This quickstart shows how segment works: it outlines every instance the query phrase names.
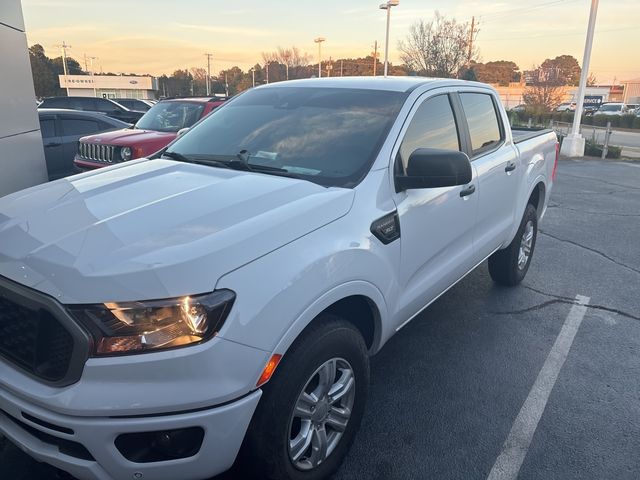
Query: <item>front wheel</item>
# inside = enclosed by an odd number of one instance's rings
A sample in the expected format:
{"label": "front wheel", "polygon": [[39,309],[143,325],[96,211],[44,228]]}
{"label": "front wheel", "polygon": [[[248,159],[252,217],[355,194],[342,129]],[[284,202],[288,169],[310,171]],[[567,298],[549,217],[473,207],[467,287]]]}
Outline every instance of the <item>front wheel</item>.
{"label": "front wheel", "polygon": [[502,250],[495,252],[489,259],[489,271],[492,278],[498,284],[509,286],[514,286],[520,283],[524,278],[529,268],[533,254],[537,237],[537,229],[538,219],[536,209],[530,204],[528,204],[524,214],[519,228],[514,239],[508,247]]}
{"label": "front wheel", "polygon": [[328,477],[338,469],[352,442],[363,415],[369,380],[369,366],[366,346],[361,335],[353,325],[333,315],[323,314],[296,342],[285,355],[271,381],[264,387],[263,396],[254,415],[236,465],[240,478],[256,478],[278,480],[320,480]]}

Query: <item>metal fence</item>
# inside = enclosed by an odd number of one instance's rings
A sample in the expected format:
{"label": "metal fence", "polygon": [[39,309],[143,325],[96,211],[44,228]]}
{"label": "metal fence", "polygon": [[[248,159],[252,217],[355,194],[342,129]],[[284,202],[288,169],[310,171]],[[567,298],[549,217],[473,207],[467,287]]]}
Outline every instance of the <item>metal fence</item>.
{"label": "metal fence", "polygon": [[[607,125],[604,127],[580,124],[580,132],[585,139],[589,140],[596,145],[602,145],[601,159],[605,159],[609,151],[610,146],[612,146],[611,141],[612,134],[614,131],[611,126],[611,122],[607,122]],[[551,119],[549,127],[555,131],[558,134],[565,136],[569,134],[573,124],[566,122],[560,122],[552,120]],[[615,145],[622,150],[623,146],[621,145]]]}

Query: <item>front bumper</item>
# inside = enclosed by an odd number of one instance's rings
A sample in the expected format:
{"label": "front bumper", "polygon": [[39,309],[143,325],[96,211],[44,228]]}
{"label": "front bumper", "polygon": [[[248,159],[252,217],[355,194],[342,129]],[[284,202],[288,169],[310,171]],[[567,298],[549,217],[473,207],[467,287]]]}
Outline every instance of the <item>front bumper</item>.
{"label": "front bumper", "polygon": [[[146,480],[205,479],[229,469],[235,460],[250,421],[262,393],[258,390],[233,402],[217,407],[182,413],[152,416],[123,417],[77,417],[55,413],[28,403],[6,391],[0,389],[0,432],[28,454],[37,460],[50,464],[82,480],[132,479],[137,478]],[[202,445],[198,453],[188,458],[150,463],[135,463],[128,460],[119,452],[114,443],[116,438],[123,433],[132,433],[179,429],[196,426],[202,427],[205,433]]]}

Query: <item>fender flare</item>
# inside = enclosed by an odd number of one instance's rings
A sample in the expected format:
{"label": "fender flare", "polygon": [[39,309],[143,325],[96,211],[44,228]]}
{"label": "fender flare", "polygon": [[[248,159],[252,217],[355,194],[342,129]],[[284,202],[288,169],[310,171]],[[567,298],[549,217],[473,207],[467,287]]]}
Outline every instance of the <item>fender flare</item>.
{"label": "fender flare", "polygon": [[354,280],[335,286],[318,297],[293,321],[272,352],[285,355],[290,347],[309,324],[322,312],[340,300],[352,296],[362,296],[368,298],[376,307],[379,315],[374,315],[374,337],[370,352],[372,354],[378,351],[382,344],[382,330],[384,323],[383,318],[388,318],[387,306],[382,292],[372,283],[361,280]]}

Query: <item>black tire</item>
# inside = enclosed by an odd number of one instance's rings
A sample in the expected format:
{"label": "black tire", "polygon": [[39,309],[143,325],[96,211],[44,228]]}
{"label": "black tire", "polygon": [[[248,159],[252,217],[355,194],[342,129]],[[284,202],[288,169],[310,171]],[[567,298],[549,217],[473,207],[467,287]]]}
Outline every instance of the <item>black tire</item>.
{"label": "black tire", "polygon": [[[537,212],[534,206],[528,203],[519,228],[513,240],[507,248],[498,251],[489,257],[488,263],[490,276],[496,283],[507,286],[514,286],[519,284],[525,277],[532,260],[537,237],[537,230],[538,219]],[[533,228],[533,236],[529,255],[523,267],[519,265],[519,256],[521,244],[527,225],[531,221]]]}
{"label": "black tire", "polygon": [[[322,314],[301,336],[286,353],[272,378],[263,388],[263,395],[253,417],[234,468],[234,478],[244,478],[279,480],[318,480],[328,478],[338,469],[349,449],[360,424],[364,411],[369,381],[369,362],[367,349],[361,334],[353,325],[332,314]],[[309,380],[323,363],[338,357],[347,361],[353,372],[355,380],[355,395],[351,415],[339,442],[323,462],[311,470],[301,470],[295,466],[289,455],[290,423],[292,412],[300,394]]]}

